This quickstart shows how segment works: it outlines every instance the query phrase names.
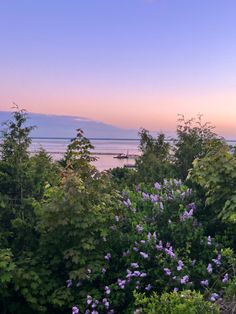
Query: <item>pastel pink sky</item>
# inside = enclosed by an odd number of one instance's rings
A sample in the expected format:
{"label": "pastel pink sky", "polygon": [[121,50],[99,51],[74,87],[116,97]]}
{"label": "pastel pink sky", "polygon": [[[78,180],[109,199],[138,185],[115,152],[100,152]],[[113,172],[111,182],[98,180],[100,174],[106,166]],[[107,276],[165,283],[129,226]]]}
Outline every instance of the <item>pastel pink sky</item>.
{"label": "pastel pink sky", "polygon": [[22,1],[12,0],[11,4],[7,0],[0,3],[0,32],[2,49],[0,51],[0,110],[10,110],[13,101],[30,112],[87,117],[122,127],[131,128],[144,127],[151,130],[173,133],[176,127],[177,114],[184,114],[188,119],[200,113],[207,120],[217,127],[216,131],[227,138],[236,138],[236,43],[235,39],[236,19],[236,0],[200,0],[196,1],[182,0],[175,1],[165,0],[152,1],[142,0],[124,0],[64,1],[50,0],[32,1],[28,0]]}

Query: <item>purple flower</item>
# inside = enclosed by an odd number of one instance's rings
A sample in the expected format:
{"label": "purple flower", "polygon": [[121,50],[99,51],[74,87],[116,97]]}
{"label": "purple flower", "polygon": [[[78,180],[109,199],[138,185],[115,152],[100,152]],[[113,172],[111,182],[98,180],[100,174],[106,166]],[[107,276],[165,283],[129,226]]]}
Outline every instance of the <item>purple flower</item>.
{"label": "purple flower", "polygon": [[147,275],[147,273],[141,273],[140,276],[142,278],[146,277]]}
{"label": "purple flower", "polygon": [[105,289],[105,294],[109,295],[111,292],[110,288],[107,286],[105,286],[104,291]]}
{"label": "purple flower", "polygon": [[161,210],[164,210],[164,206],[162,202],[160,202],[159,205]]}
{"label": "purple flower", "polygon": [[78,314],[79,312],[79,308],[75,306],[73,307],[72,308],[72,314]]}
{"label": "purple flower", "polygon": [[151,194],[150,196],[151,202],[155,204],[156,203],[157,203],[159,196],[157,195],[153,195]]}
{"label": "purple flower", "polygon": [[191,209],[188,213],[187,209],[180,217],[180,220],[183,221],[184,221],[192,217],[193,215],[193,209]]}
{"label": "purple flower", "polygon": [[192,265],[193,267],[196,263],[196,259],[193,259],[192,261]]}
{"label": "purple flower", "polygon": [[211,246],[211,236],[208,236],[207,241],[208,246]]}
{"label": "purple flower", "polygon": [[207,280],[203,280],[199,283],[203,286],[208,286],[209,285],[209,281]]}
{"label": "purple flower", "polygon": [[89,295],[87,297],[87,304],[90,305],[93,301],[92,297]]}
{"label": "purple flower", "polygon": [[123,201],[124,205],[127,207],[131,207],[132,203],[131,205],[131,202],[129,198],[125,201]]}
{"label": "purple flower", "polygon": [[152,288],[151,284],[148,284],[145,288],[146,291],[150,291]]}
{"label": "purple flower", "polygon": [[134,271],[133,274],[134,277],[139,277],[141,273],[139,272],[141,271]]}
{"label": "purple flower", "polygon": [[72,285],[72,281],[73,280],[69,279],[66,281],[67,287],[68,288],[70,288]]}
{"label": "purple flower", "polygon": [[172,290],[175,292],[176,292],[180,289],[176,287]]}
{"label": "purple flower", "polygon": [[224,283],[228,283],[229,277],[227,272],[224,276],[223,280],[221,281]]}
{"label": "purple flower", "polygon": [[179,259],[178,263],[177,270],[180,271],[183,269],[184,264],[181,259],[180,261]]}
{"label": "purple flower", "polygon": [[171,274],[171,270],[168,268],[164,268],[164,271],[167,276],[170,276]]}
{"label": "purple flower", "polygon": [[174,252],[173,251],[172,247],[168,248],[170,249],[165,248],[165,253],[171,257],[172,258],[176,258],[176,256]]}
{"label": "purple flower", "polygon": [[180,281],[181,284],[185,284],[189,281],[189,277],[190,276],[186,275],[182,277]]}
{"label": "purple flower", "polygon": [[159,250],[163,249],[163,245],[162,240],[160,240],[158,245],[156,245],[156,249]]}
{"label": "purple flower", "polygon": [[216,293],[213,293],[210,298],[211,301],[215,302],[219,297],[220,296]]}
{"label": "purple flower", "polygon": [[140,240],[141,245],[142,244],[145,244],[147,242],[144,240]]}
{"label": "purple flower", "polygon": [[135,190],[137,192],[141,191],[140,190],[140,186],[138,185],[136,185]]}
{"label": "purple flower", "polygon": [[105,255],[104,259],[105,257],[105,260],[109,261],[111,258],[111,253],[107,253],[107,255]]}
{"label": "purple flower", "polygon": [[145,259],[147,259],[149,257],[147,253],[143,252],[140,252],[140,255]]}
{"label": "purple flower", "polygon": [[140,250],[136,247],[133,247],[133,249],[136,253],[137,252]]}
{"label": "purple flower", "polygon": [[117,282],[118,282],[118,286],[122,289],[124,289],[125,288],[126,280],[124,280],[118,279]]}
{"label": "purple flower", "polygon": [[101,271],[104,275],[106,273],[106,269],[104,268],[103,267]]}
{"label": "purple flower", "polygon": [[149,194],[148,194],[144,192],[142,192],[142,196],[143,200],[148,200],[149,198]]}
{"label": "purple flower", "polygon": [[212,259],[213,262],[218,266],[222,265],[221,264],[221,256],[220,253],[217,257],[217,259]]}
{"label": "purple flower", "polygon": [[154,184],[154,187],[158,190],[162,189],[161,188],[161,184],[157,182]]}
{"label": "purple flower", "polygon": [[153,234],[153,238],[156,242],[157,239],[156,232],[154,232]]}
{"label": "purple flower", "polygon": [[147,237],[148,241],[152,240],[151,239],[151,233],[149,231]]}
{"label": "purple flower", "polygon": [[208,273],[211,274],[213,270],[212,266],[213,265],[209,263],[207,269]]}
{"label": "purple flower", "polygon": [[104,298],[102,301],[104,305],[106,308],[107,309],[109,309],[110,304],[109,303],[107,299],[108,298]]}
{"label": "purple flower", "polygon": [[134,268],[139,268],[139,264],[137,263],[131,263],[131,267]]}

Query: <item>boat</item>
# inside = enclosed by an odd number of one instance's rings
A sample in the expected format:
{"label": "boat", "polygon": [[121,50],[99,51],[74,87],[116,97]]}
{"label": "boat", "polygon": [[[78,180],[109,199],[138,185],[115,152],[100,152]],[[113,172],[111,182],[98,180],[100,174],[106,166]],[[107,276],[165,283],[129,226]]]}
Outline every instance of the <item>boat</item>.
{"label": "boat", "polygon": [[113,157],[113,158],[122,159],[128,159],[129,157],[128,152],[127,154],[121,153],[119,153],[119,154]]}

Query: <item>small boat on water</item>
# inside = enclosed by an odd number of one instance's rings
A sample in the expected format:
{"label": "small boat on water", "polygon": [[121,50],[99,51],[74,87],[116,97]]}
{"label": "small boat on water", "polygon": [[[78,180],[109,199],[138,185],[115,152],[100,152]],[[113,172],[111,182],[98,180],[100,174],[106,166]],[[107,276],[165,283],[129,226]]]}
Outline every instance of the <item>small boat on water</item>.
{"label": "small boat on water", "polygon": [[122,159],[128,159],[129,157],[128,152],[127,154],[121,153],[117,154],[119,155],[113,157],[113,158]]}

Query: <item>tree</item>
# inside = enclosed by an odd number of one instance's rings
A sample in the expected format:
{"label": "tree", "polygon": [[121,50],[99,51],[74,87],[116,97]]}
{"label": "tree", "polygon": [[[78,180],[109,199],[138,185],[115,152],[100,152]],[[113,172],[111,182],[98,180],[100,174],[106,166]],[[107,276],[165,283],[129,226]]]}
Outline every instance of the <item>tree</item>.
{"label": "tree", "polygon": [[186,120],[182,114],[178,120],[177,133],[177,140],[174,141],[175,148],[174,149],[175,164],[177,172],[177,176],[182,179],[184,179],[187,177],[188,171],[192,167],[192,163],[194,160],[196,158],[205,156],[209,151],[222,141],[214,132],[214,128],[209,122],[203,123],[202,120],[202,116],[198,115],[195,119]]}
{"label": "tree", "polygon": [[143,129],[139,132],[140,142],[139,147],[142,153],[142,154],[137,160],[136,164],[138,181],[145,182],[153,183],[164,178],[168,176],[172,176],[173,168],[171,161],[170,149],[170,145],[167,141],[164,134],[159,134],[155,139],[147,130]]}

